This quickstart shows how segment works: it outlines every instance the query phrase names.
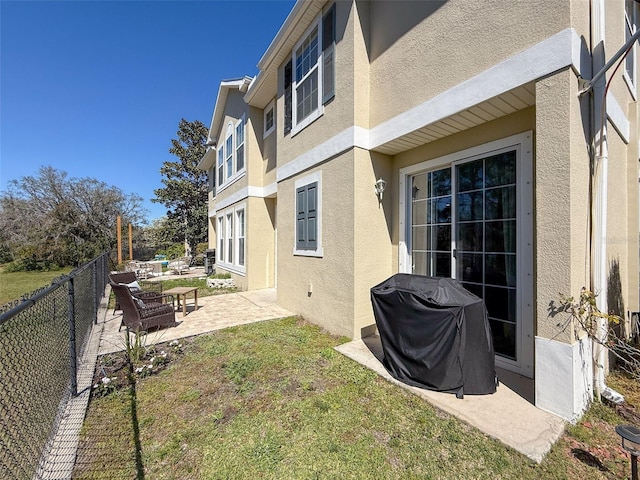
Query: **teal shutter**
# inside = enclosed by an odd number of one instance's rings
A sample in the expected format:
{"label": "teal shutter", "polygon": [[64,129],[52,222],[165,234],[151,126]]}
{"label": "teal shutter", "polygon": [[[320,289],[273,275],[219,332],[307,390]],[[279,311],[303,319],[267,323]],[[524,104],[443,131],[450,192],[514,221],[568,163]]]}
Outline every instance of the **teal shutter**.
{"label": "teal shutter", "polygon": [[285,135],[291,131],[292,127],[292,62],[291,60],[284,66],[284,133]]}
{"label": "teal shutter", "polygon": [[313,250],[317,248],[318,244],[317,231],[318,214],[317,209],[318,187],[318,183],[315,182],[296,189],[296,249],[301,250]]}
{"label": "teal shutter", "polygon": [[329,10],[324,16],[322,22],[322,37],[323,59],[323,104],[332,99],[335,95],[335,26],[336,6],[334,3]]}

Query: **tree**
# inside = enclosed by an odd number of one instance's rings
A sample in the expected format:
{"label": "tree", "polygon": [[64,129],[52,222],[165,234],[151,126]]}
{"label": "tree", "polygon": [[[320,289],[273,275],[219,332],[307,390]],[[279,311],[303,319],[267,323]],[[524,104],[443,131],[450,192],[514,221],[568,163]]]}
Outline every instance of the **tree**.
{"label": "tree", "polygon": [[33,267],[45,265],[76,266],[115,246],[116,240],[116,219],[120,214],[126,222],[134,224],[144,222],[145,211],[142,207],[142,198],[135,194],[127,195],[119,189],[92,178],[67,178],[67,173],[49,166],[41,167],[37,175],[10,181],[6,192],[0,192],[0,227],[3,247],[11,251],[13,258]]}
{"label": "tree", "polygon": [[172,146],[168,151],[177,157],[179,161],[165,161],[159,172],[166,178],[161,179],[165,187],[154,190],[156,197],[151,201],[162,204],[168,209],[167,217],[173,227],[177,225],[177,234],[188,243],[190,249],[193,253],[197,244],[207,240],[208,185],[207,172],[197,168],[198,163],[205,153],[208,130],[206,126],[198,120],[191,122],[181,119],[177,133],[178,138],[171,140]]}

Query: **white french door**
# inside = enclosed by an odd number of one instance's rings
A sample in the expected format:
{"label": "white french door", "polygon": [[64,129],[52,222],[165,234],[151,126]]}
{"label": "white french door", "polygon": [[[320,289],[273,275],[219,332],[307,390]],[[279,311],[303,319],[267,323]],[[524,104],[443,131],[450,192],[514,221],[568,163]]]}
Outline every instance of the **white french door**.
{"label": "white french door", "polygon": [[423,275],[456,278],[465,288],[484,299],[491,326],[498,365],[531,377],[533,373],[532,245],[531,204],[531,163],[523,161],[522,143],[496,148],[500,144],[495,142],[482,153],[474,154],[477,149],[405,169],[401,176],[404,189],[407,226],[404,240],[406,257],[402,271]]}

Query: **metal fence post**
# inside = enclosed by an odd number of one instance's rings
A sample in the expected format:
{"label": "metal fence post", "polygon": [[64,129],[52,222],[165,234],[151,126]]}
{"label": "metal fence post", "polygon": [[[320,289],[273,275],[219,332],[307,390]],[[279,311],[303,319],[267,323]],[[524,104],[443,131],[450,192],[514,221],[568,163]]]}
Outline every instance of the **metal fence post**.
{"label": "metal fence post", "polygon": [[92,270],[93,274],[92,279],[93,283],[92,296],[93,318],[93,324],[96,325],[98,317],[97,312],[98,314],[98,290],[99,286],[98,281],[98,270],[100,263],[99,259],[93,262]]}
{"label": "metal fence post", "polygon": [[74,397],[78,395],[77,386],[77,360],[76,355],[75,310],[74,277],[70,275],[68,285],[68,306],[69,342],[70,368],[71,393]]}

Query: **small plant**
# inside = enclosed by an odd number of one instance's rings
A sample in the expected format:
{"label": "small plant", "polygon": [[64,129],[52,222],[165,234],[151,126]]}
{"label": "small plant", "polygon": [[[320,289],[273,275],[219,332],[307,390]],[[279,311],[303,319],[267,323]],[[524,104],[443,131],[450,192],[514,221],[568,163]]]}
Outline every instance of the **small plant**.
{"label": "small plant", "polygon": [[[597,294],[583,287],[578,298],[565,296],[561,294],[559,303],[551,302],[549,308],[549,313],[551,317],[561,313],[569,314],[564,326],[561,322],[557,325],[565,328],[573,319],[578,328],[586,332],[590,339],[601,345],[614,355],[619,362],[620,368],[636,379],[640,381],[640,349],[628,342],[626,338],[621,338],[616,330],[623,320],[620,316],[601,312],[597,306]],[[605,320],[607,335],[598,335],[599,320]]]}
{"label": "small plant", "polygon": [[94,392],[95,397],[104,397],[116,392],[117,388],[116,377],[111,377],[103,376],[100,382],[93,385]]}
{"label": "small plant", "polygon": [[169,342],[168,346],[171,348],[172,352],[178,354],[182,353],[182,350],[183,346],[178,340],[174,340],[170,342]]}
{"label": "small plant", "polygon": [[125,337],[125,349],[128,359],[134,364],[139,362],[147,355],[148,351],[146,344],[146,332],[137,331],[139,332],[134,332],[133,338],[133,342],[131,342],[131,337],[129,331]]}

